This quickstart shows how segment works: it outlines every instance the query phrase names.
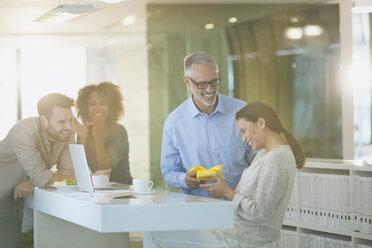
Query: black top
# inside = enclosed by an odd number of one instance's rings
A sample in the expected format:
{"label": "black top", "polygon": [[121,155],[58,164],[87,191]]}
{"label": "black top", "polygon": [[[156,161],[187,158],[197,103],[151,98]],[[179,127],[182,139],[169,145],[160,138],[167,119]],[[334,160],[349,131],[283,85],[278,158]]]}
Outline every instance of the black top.
{"label": "black top", "polygon": [[[112,123],[107,128],[104,133],[104,146],[107,154],[111,162],[111,167],[112,171],[111,174],[110,181],[118,182],[126,184],[132,184],[132,177],[130,172],[129,163],[129,149],[128,136],[125,127],[117,123]],[[87,162],[93,173],[94,172],[99,169],[94,141],[94,138],[92,134],[92,130],[90,127],[87,140],[86,150]]]}

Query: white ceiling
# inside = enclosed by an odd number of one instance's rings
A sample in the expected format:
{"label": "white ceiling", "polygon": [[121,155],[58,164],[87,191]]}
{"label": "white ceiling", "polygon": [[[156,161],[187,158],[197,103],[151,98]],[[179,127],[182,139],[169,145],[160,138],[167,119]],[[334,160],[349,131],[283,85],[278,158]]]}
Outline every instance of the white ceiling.
{"label": "white ceiling", "polygon": [[[142,32],[146,30],[146,15],[151,15],[151,18],[156,18],[156,15],[161,16],[161,13],[146,13],[146,4],[203,4],[204,7],[195,9],[193,14],[192,25],[203,25],[214,12],[214,19],[217,23],[219,18],[225,20],[229,12],[239,13],[244,20],[244,16],[249,16],[247,12],[255,13],[247,7],[245,10],[241,5],[228,8],[222,8],[215,5],[221,4],[230,5],[234,3],[284,3],[306,3],[326,2],[326,0],[221,0],[133,0],[112,4],[101,2],[97,0],[21,0],[0,0],[0,35],[24,35],[59,34],[77,35],[94,34],[121,34],[129,32]],[[32,22],[37,18],[46,12],[56,7],[60,4],[71,4],[74,3],[93,3],[96,8],[100,8],[101,10],[72,22],[60,24],[55,24]],[[181,7],[173,16],[173,21],[167,25],[184,25],[182,15],[187,18],[190,13],[184,13]],[[131,15],[136,15],[138,19],[133,25],[127,26],[121,25],[122,18]],[[209,7],[205,7],[205,4],[213,4]]]}

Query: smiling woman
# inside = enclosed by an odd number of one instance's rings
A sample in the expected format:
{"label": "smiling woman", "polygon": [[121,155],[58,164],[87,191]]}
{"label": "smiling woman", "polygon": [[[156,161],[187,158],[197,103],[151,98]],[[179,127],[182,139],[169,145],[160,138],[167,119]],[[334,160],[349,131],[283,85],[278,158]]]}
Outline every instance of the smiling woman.
{"label": "smiling woman", "polygon": [[231,188],[219,175],[213,175],[217,182],[198,185],[215,197],[227,199],[233,202],[234,208],[234,228],[225,229],[179,232],[175,231],[147,232],[144,239],[144,248],[159,247],[171,247],[175,248],[194,247],[228,247],[232,248],[243,247],[247,248],[260,247],[272,247],[271,242],[276,242],[280,237],[280,232],[294,183],[296,169],[302,169],[306,160],[301,147],[294,136],[284,128],[275,110],[267,104],[260,102],[251,102],[236,113],[237,126],[241,133],[244,142],[249,142],[253,149],[259,151],[249,167],[245,168],[241,175],[241,179],[235,189]]}
{"label": "smiling woman", "polygon": [[120,87],[108,82],[104,82],[97,85],[89,85],[80,90],[76,105],[78,118],[79,116],[83,122],[82,126],[77,120],[75,124],[78,137],[78,142],[83,144],[86,151],[88,164],[93,172],[99,170],[112,169],[111,177],[111,181],[119,182],[127,184],[132,184],[132,179],[129,167],[129,145],[127,132],[125,128],[117,122],[123,114],[124,110],[122,96],[120,92]]}

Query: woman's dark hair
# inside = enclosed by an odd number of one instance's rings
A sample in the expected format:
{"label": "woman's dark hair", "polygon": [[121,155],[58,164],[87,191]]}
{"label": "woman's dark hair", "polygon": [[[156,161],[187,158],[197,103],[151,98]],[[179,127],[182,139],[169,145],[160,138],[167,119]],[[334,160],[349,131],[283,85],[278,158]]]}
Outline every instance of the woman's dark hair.
{"label": "woman's dark hair", "polygon": [[108,105],[108,111],[107,122],[116,122],[124,113],[123,98],[121,94],[120,87],[109,82],[103,82],[96,85],[93,84],[85,86],[85,87],[79,90],[78,97],[76,103],[77,116],[82,118],[82,121],[85,122],[89,120],[88,107],[88,101],[90,96],[92,92],[97,92],[99,96],[103,97],[107,101]]}
{"label": "woman's dark hair", "polygon": [[251,102],[244,107],[236,113],[236,120],[243,119],[253,122],[257,122],[259,117],[263,118],[267,127],[271,130],[278,133],[283,133],[294,154],[296,162],[296,166],[299,170],[303,168],[305,163],[305,156],[303,151],[300,145],[294,135],[283,127],[281,122],[276,112],[273,108],[266,104],[261,102]]}

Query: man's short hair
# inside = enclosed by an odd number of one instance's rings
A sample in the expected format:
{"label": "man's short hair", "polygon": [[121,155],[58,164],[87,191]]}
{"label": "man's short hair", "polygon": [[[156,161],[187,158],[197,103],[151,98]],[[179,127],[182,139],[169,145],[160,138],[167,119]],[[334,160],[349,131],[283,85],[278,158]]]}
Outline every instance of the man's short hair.
{"label": "man's short hair", "polygon": [[218,71],[219,71],[217,63],[213,56],[212,56],[206,52],[202,51],[198,51],[200,52],[194,52],[188,55],[184,58],[184,67],[185,75],[189,76],[190,70],[193,64],[202,64],[217,68],[216,69],[218,73]]}
{"label": "man's short hair", "polygon": [[52,115],[53,108],[57,107],[66,108],[70,108],[75,105],[74,104],[74,100],[73,99],[61,94],[57,93],[52,93],[43,97],[38,101],[37,108],[39,116],[44,115],[42,116],[46,116],[49,119]]}

